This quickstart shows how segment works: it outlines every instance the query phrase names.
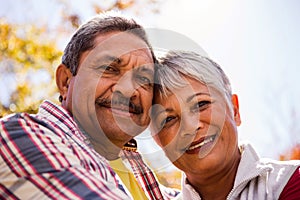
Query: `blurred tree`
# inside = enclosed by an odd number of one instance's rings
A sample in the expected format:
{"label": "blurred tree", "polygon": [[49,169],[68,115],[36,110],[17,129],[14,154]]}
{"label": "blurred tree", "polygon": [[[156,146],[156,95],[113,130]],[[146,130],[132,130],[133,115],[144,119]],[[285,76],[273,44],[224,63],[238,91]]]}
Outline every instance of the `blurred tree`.
{"label": "blurred tree", "polygon": [[300,143],[298,143],[291,148],[285,153],[281,155],[280,156],[280,160],[300,160]]}
{"label": "blurred tree", "polygon": [[[0,24],[0,45],[1,83],[3,84],[2,88],[10,88],[7,94],[2,94],[7,96],[8,103],[0,102],[0,117],[1,117],[12,112],[27,112],[31,113],[36,112],[41,100],[45,98],[53,98],[56,94],[53,82],[53,77],[54,65],[62,55],[62,53],[56,49],[55,42],[47,39],[44,28],[39,28],[32,25],[16,25],[7,23],[5,20],[1,19]],[[4,81],[8,79],[11,81]]]}
{"label": "blurred tree", "polygon": [[[128,14],[135,15],[140,17],[144,17],[149,14],[155,14],[159,13],[159,7],[164,0],[114,0],[98,1],[88,0],[85,5],[92,13],[97,14],[107,11],[115,10],[125,12]],[[71,29],[76,28],[81,24],[83,16],[78,12],[76,12],[72,4],[72,2],[63,0],[57,0],[62,6],[63,10],[62,14],[63,24],[66,25],[66,24],[71,25]],[[65,28],[67,27],[63,26]]]}

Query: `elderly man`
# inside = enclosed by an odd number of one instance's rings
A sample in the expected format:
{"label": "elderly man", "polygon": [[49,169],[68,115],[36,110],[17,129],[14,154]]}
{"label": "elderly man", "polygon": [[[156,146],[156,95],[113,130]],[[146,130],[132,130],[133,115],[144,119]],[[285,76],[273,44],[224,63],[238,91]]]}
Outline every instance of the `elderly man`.
{"label": "elderly man", "polygon": [[[133,137],[143,132],[150,122],[149,113],[153,95],[153,78],[155,67],[155,58],[143,28],[133,20],[113,13],[105,13],[90,20],[81,26],[75,33],[66,47],[62,60],[56,71],[56,81],[60,94],[59,99],[62,105],[57,105],[49,101],[44,101],[40,106],[39,112],[34,115],[24,113],[12,115],[2,119],[0,123],[1,144],[0,149],[0,197],[10,199],[55,198],[72,199],[127,199],[131,197],[139,199],[157,199],[170,198],[177,195],[177,192],[165,193],[160,191],[160,186],[149,168],[143,163],[140,155],[135,150],[137,145],[131,145]],[[106,160],[120,160],[120,156],[130,162],[129,170],[120,174],[121,180],[109,166]],[[123,165],[120,161],[117,166]],[[131,174],[134,170],[135,177]],[[121,151],[126,146],[126,150]]]}

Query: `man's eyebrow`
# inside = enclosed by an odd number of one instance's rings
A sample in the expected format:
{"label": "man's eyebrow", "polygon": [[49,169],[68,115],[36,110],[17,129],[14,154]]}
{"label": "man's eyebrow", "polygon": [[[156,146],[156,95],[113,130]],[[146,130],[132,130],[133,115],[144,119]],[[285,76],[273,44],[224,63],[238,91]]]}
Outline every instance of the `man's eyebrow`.
{"label": "man's eyebrow", "polygon": [[202,95],[209,96],[211,95],[208,93],[202,92],[198,92],[200,93],[196,93],[187,98],[187,103],[191,101],[194,97]]}
{"label": "man's eyebrow", "polygon": [[106,55],[101,58],[99,59],[106,61],[104,62],[109,62],[119,64],[123,61],[118,57],[109,55]]}
{"label": "man's eyebrow", "polygon": [[109,55],[100,55],[102,56],[97,56],[94,60],[93,62],[95,63],[104,62],[108,64],[120,64],[122,61],[122,59],[115,56]]}

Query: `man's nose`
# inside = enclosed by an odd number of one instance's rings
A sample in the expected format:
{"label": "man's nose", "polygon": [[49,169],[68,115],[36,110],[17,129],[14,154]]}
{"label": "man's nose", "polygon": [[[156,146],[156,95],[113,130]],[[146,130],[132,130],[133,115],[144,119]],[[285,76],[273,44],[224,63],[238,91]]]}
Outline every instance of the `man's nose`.
{"label": "man's nose", "polygon": [[115,85],[113,90],[115,91],[113,92],[117,92],[121,93],[124,97],[131,98],[135,98],[138,94],[137,89],[137,85],[134,78],[134,73],[131,71],[129,71],[124,74],[123,74]]}

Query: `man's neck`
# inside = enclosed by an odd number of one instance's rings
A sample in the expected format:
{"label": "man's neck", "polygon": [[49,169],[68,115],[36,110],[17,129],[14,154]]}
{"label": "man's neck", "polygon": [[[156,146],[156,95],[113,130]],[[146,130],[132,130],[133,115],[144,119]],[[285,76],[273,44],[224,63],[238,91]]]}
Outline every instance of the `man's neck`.
{"label": "man's neck", "polygon": [[119,158],[119,154],[121,150],[122,149],[116,146],[117,145],[113,145],[109,144],[111,145],[96,144],[96,143],[92,141],[91,143],[96,152],[100,154],[100,155],[104,157],[108,160],[115,160]]}
{"label": "man's neck", "polygon": [[114,160],[118,158],[119,158],[119,154],[122,148],[126,143],[126,141],[120,141],[114,142],[110,141],[106,136],[105,138],[105,134],[99,132],[99,134],[103,134],[102,140],[100,141],[98,141],[90,137],[90,136],[80,125],[79,127],[81,132],[85,135],[87,140],[86,142],[94,148],[97,153],[98,153],[106,159],[109,160]]}

